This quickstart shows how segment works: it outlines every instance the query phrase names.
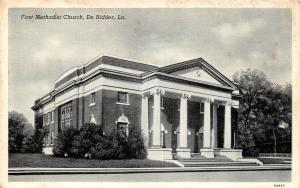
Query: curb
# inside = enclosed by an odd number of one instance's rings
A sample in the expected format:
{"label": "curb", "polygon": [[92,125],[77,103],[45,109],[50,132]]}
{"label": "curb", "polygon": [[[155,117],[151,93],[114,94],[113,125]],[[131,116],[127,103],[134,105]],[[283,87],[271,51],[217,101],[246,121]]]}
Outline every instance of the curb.
{"label": "curb", "polygon": [[112,174],[135,173],[157,173],[180,172],[191,172],[226,171],[254,171],[279,170],[291,170],[291,165],[265,165],[263,166],[240,166],[236,167],[232,166],[228,167],[187,167],[183,168],[179,167],[167,168],[9,168],[8,175],[53,175],[58,174],[56,175],[63,174]]}

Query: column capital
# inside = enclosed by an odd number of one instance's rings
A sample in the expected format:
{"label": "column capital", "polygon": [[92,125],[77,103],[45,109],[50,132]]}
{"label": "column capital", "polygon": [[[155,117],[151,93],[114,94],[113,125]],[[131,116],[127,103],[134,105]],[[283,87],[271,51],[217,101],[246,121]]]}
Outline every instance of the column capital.
{"label": "column capital", "polygon": [[181,98],[189,100],[191,98],[191,94],[187,93],[182,93],[182,95],[178,97]]}
{"label": "column capital", "polygon": [[227,100],[225,104],[228,106],[233,107],[234,106],[234,102],[232,100],[228,100],[228,102]]}
{"label": "column capital", "polygon": [[143,93],[142,96],[142,98],[148,98],[150,94],[148,93]]}
{"label": "column capital", "polygon": [[154,95],[155,94],[160,95],[164,95],[165,94],[165,90],[160,88],[156,88],[150,91],[150,95]]}
{"label": "column capital", "polygon": [[205,102],[210,103],[214,102],[214,99],[209,97],[206,97],[202,98],[201,102]]}

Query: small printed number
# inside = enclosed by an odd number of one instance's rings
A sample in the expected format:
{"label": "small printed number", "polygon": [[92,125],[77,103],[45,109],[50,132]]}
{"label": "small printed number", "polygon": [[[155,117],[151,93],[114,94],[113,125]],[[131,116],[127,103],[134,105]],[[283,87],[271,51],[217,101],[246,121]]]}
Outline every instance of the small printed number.
{"label": "small printed number", "polygon": [[274,187],[280,188],[281,187],[285,187],[285,184],[274,184]]}

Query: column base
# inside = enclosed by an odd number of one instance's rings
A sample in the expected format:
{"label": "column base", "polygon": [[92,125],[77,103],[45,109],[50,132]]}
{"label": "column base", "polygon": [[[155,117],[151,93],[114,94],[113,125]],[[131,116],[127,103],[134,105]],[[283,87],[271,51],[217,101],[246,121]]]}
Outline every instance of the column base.
{"label": "column base", "polygon": [[151,160],[172,160],[172,149],[170,148],[148,148],[147,151],[148,154],[147,158]]}
{"label": "column base", "polygon": [[53,155],[53,150],[52,152],[53,148],[52,146],[47,146],[42,148],[42,153],[46,155]]}
{"label": "column base", "polygon": [[204,148],[200,149],[200,154],[205,157],[208,158],[214,158],[215,157],[214,152],[214,150],[210,148]]}
{"label": "column base", "polygon": [[191,150],[188,148],[177,148],[176,151],[176,155],[181,158],[191,158]]}
{"label": "column base", "polygon": [[243,158],[242,153],[242,149],[215,149],[215,154],[218,155],[227,156],[225,157],[232,159],[230,160],[237,161],[239,159]]}

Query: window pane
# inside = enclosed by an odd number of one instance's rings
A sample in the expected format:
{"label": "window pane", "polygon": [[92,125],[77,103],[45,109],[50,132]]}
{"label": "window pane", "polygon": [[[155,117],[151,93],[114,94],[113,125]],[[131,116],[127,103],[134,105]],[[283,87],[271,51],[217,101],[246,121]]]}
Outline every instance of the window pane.
{"label": "window pane", "polygon": [[92,93],[91,96],[91,103],[94,103],[95,101],[95,93]]}
{"label": "window pane", "polygon": [[125,103],[127,103],[127,93],[123,92],[118,92],[118,102]]}
{"label": "window pane", "polygon": [[51,115],[49,111],[48,116],[48,123],[52,122],[51,121]]}
{"label": "window pane", "polygon": [[200,105],[200,113],[204,113],[204,103],[201,102]]}
{"label": "window pane", "polygon": [[54,122],[54,111],[52,111],[52,122]]}

